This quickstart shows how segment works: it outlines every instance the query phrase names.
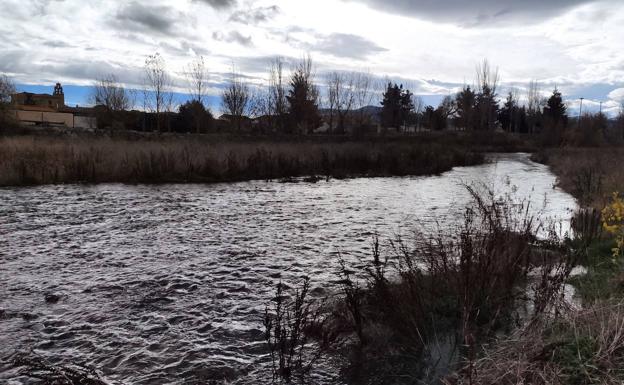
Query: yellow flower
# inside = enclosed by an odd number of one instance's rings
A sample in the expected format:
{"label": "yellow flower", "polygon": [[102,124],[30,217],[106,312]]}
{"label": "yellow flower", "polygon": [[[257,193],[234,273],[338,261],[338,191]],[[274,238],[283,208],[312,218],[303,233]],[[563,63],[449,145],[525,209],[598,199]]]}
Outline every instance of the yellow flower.
{"label": "yellow flower", "polygon": [[613,194],[611,203],[602,210],[603,226],[604,230],[615,237],[616,243],[616,248],[613,249],[614,258],[620,255],[624,249],[624,201],[617,192]]}

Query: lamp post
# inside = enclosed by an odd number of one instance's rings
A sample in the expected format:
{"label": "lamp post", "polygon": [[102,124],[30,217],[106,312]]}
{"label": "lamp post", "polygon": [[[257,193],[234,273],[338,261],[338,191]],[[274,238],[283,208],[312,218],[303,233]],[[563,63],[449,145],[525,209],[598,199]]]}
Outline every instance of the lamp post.
{"label": "lamp post", "polygon": [[582,96],[580,99],[580,106],[579,113],[578,122],[579,130],[581,125],[582,111],[583,102],[584,98]]}

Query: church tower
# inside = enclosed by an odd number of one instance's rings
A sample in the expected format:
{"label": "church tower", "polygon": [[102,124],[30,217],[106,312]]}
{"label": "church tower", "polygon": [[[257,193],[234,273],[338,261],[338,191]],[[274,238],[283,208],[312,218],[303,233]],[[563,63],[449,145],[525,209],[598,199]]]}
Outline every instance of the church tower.
{"label": "church tower", "polygon": [[65,106],[64,97],[64,93],[62,85],[60,83],[56,83],[53,94],[56,100],[55,106],[57,111]]}

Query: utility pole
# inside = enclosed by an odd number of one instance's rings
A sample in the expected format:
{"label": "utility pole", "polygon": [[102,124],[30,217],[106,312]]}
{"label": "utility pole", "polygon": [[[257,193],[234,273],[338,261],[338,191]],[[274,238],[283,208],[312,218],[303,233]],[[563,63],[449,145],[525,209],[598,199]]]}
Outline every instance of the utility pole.
{"label": "utility pole", "polygon": [[584,98],[582,96],[580,99],[580,105],[578,121],[578,126],[580,130],[581,123],[582,113],[582,107]]}
{"label": "utility pole", "polygon": [[600,103],[600,108],[599,112],[600,110],[599,114],[602,115],[602,106],[603,102],[601,100]]}

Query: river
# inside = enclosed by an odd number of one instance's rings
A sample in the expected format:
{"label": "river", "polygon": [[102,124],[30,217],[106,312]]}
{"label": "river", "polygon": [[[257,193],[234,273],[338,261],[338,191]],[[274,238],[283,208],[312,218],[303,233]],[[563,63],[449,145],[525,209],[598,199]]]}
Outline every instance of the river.
{"label": "river", "polygon": [[0,383],[27,384],[26,380],[8,367],[7,360],[14,352],[32,350],[55,363],[78,361],[97,367],[107,379],[130,384],[192,384],[207,379],[228,379],[234,384],[259,383],[267,360],[263,339],[262,315],[278,281],[293,285],[303,275],[311,276],[314,295],[323,295],[333,288],[339,252],[352,262],[369,254],[372,235],[378,232],[383,242],[399,234],[407,234],[415,228],[447,227],[456,222],[470,198],[463,183],[484,183],[500,193],[513,191],[517,199],[530,198],[534,211],[544,219],[566,220],[577,205],[572,197],[554,186],[556,179],[546,166],[531,162],[527,154],[494,155],[490,163],[473,167],[459,167],[438,176],[333,180],[316,183],[284,183],[257,181],[229,184],[201,185],[64,185],[0,189]]}

